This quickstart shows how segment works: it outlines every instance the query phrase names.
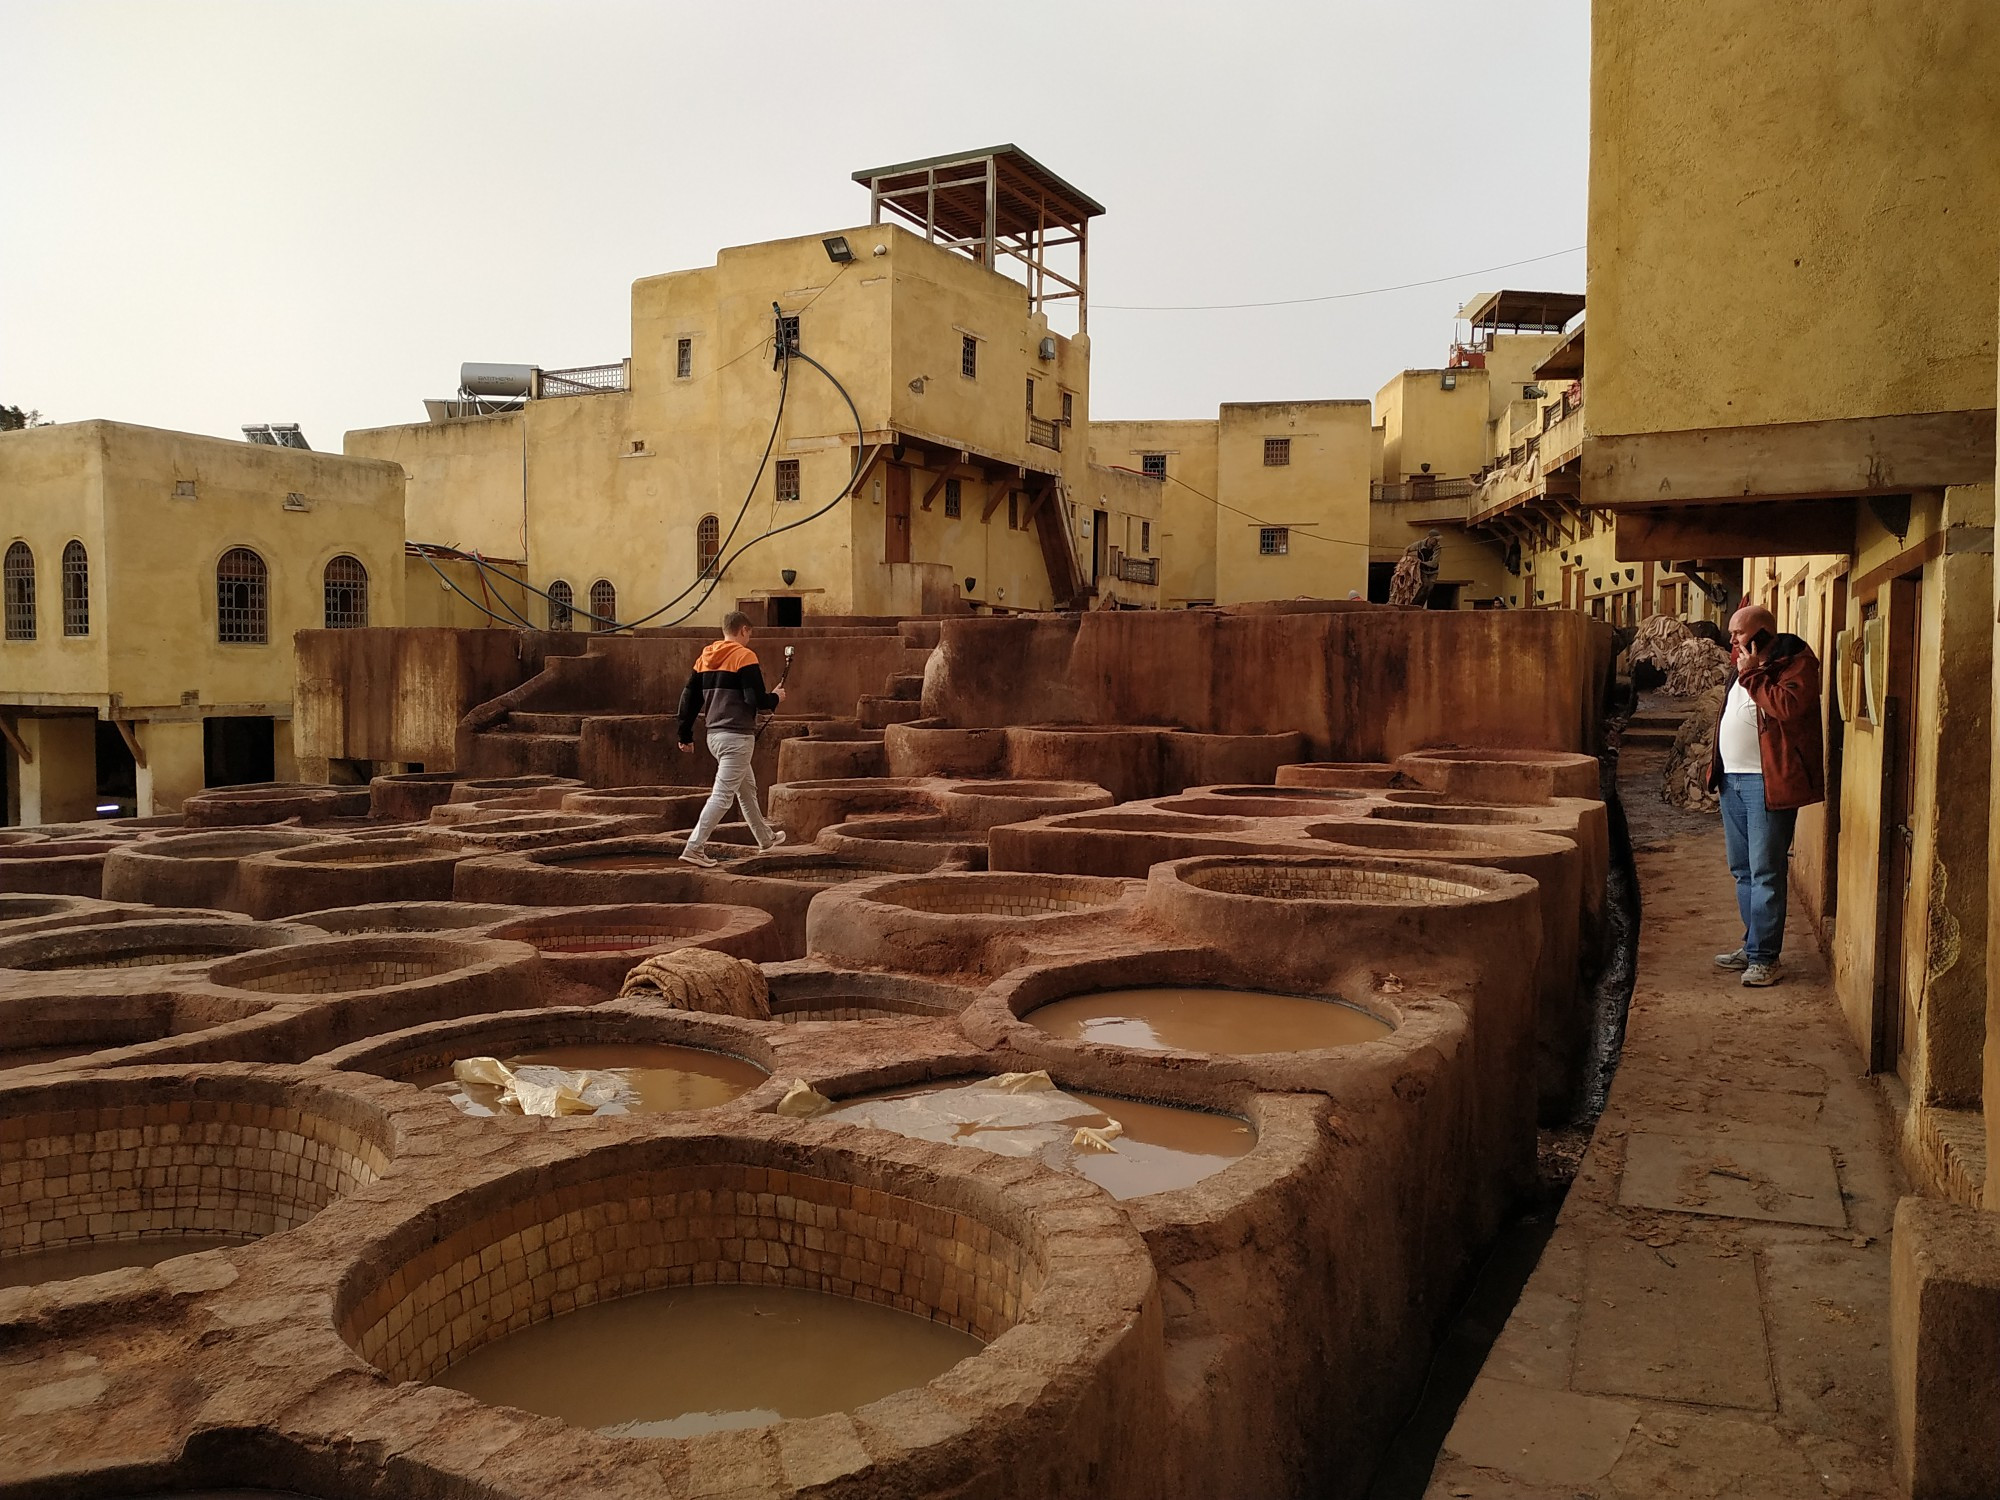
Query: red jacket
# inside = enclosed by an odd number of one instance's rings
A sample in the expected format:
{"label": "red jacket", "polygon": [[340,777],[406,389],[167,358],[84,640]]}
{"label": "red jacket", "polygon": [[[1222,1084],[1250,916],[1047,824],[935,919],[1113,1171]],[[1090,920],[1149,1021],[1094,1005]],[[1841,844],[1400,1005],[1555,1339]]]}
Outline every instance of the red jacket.
{"label": "red jacket", "polygon": [[[1758,710],[1760,759],[1763,766],[1765,807],[1774,811],[1797,809],[1825,800],[1824,743],[1820,712],[1820,665],[1805,641],[1792,634],[1776,635],[1762,662],[1742,671],[1740,681]],[[1723,776],[1718,734],[1708,777],[1709,790],[1719,790]],[[1733,668],[1727,680],[1732,687],[1740,677]]]}

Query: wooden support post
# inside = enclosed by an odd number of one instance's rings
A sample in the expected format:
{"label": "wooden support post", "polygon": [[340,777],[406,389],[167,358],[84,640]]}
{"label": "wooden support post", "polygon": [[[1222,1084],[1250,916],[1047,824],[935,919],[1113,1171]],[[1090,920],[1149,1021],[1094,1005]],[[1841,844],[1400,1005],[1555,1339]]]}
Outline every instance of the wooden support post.
{"label": "wooden support post", "polygon": [[14,752],[21,764],[28,765],[33,763],[33,753],[20,737],[16,728],[6,717],[0,715],[0,737]]}
{"label": "wooden support post", "polygon": [[132,756],[136,767],[140,769],[148,769],[148,764],[146,753],[136,734],[134,726],[130,720],[114,719],[114,723]]}
{"label": "wooden support post", "polygon": [[1003,479],[996,482],[982,511],[980,519],[982,524],[989,522],[995,511],[1004,504],[1016,485],[1009,479]]}

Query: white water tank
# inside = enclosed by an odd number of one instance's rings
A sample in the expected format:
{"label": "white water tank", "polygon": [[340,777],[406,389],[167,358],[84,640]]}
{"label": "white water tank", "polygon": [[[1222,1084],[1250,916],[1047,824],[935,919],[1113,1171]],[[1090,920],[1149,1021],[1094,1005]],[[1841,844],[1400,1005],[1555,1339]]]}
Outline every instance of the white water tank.
{"label": "white water tank", "polygon": [[535,369],[532,365],[516,364],[465,363],[461,367],[461,388],[469,394],[486,397],[526,397],[530,395]]}

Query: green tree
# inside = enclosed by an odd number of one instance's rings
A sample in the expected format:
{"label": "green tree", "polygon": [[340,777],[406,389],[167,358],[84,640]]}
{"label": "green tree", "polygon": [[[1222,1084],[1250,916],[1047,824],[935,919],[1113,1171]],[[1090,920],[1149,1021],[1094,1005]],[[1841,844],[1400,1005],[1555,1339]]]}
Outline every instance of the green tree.
{"label": "green tree", "polygon": [[19,406],[0,405],[0,431],[10,431],[52,424],[52,419],[47,418],[37,409],[24,410]]}

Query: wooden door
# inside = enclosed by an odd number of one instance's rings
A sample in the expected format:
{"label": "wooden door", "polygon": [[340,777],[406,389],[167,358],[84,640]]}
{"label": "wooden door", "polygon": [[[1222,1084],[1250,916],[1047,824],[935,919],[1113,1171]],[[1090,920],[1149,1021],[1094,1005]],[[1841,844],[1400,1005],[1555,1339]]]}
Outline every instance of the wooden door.
{"label": "wooden door", "polygon": [[1092,524],[1092,564],[1091,585],[1096,586],[1108,568],[1108,539],[1109,517],[1106,511],[1094,510]]}
{"label": "wooden door", "polygon": [[892,462],[886,466],[884,557],[886,564],[911,562],[911,485],[909,468]]}
{"label": "wooden door", "polygon": [[1872,1066],[1878,1071],[1896,1071],[1910,1077],[1903,1059],[1916,1034],[1913,1000],[1908,996],[1905,911],[1913,877],[1914,750],[1918,708],[1916,696],[1921,597],[1920,574],[1911,574],[1885,585],[1880,596],[1888,617],[1881,737],[1881,780],[1877,912],[1877,933]]}

